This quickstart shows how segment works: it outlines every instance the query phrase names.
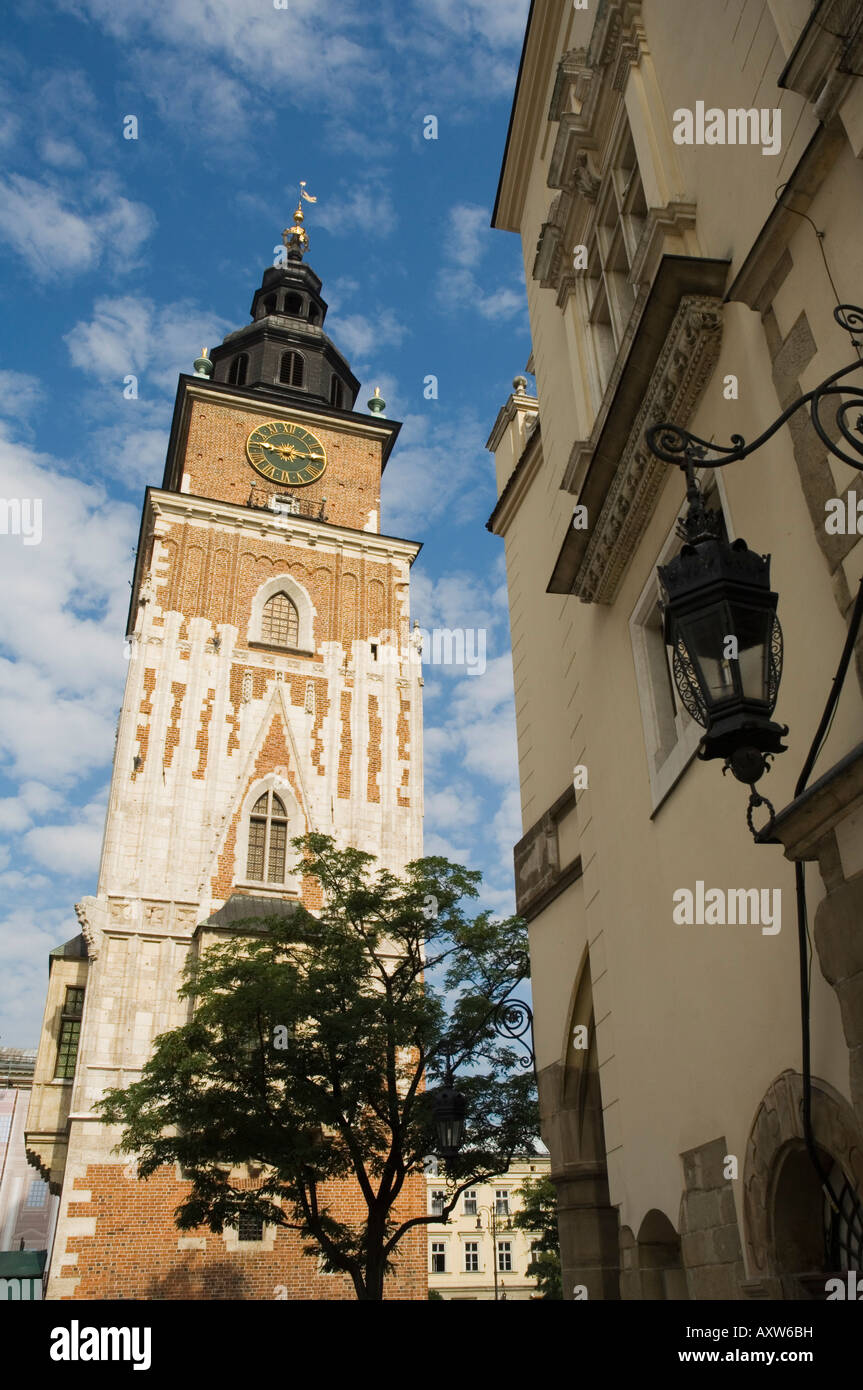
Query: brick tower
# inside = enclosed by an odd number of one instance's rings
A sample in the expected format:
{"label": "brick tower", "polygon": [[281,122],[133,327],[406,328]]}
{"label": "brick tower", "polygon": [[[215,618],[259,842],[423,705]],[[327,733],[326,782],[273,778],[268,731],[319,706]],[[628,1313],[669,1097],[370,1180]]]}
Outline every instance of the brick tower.
{"label": "brick tower", "polygon": [[[322,1272],[292,1233],[271,1228],[182,1234],[171,1217],[184,1188],[178,1173],[165,1169],[145,1183],[111,1151],[119,1134],[92,1116],[91,1106],[106,1088],[137,1079],[155,1036],[185,1021],[187,1006],[176,998],[186,956],[230,929],[230,921],[301,897],[302,884],[291,876],[291,838],[313,828],[375,854],[394,872],[422,852],[420,666],[409,659],[409,577],[419,545],[380,532],[380,480],[400,426],[385,419],[376,397],[370,415],[353,411],[359,384],[323,328],[327,308],[318,278],[302,258],[308,244],[300,208],[286,236],[286,261],[267,269],[251,304],[252,321],[180,377],[163,485],[146,493],[133,582],[127,643],[129,666],[118,732],[97,894],[76,906],[83,934],[52,953],[49,989],[28,1126],[28,1153],[62,1197],[46,1295],[50,1298],[353,1298],[351,1282]],[[424,1299],[427,1289],[424,1227],[410,1232],[386,1296]],[[422,1175],[406,1186],[401,1209],[412,1215],[426,1210]]]}

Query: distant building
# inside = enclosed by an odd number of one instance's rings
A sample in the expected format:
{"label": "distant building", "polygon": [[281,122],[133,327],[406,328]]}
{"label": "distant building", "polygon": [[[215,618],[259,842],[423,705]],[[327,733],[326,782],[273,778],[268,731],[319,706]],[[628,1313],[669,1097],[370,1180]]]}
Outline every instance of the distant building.
{"label": "distant building", "polygon": [[[527,1180],[547,1176],[550,1170],[550,1158],[538,1154],[515,1160],[505,1174],[475,1185],[462,1194],[448,1220],[428,1225],[429,1259],[429,1290],[438,1292],[444,1300],[530,1299],[537,1296],[536,1280],[525,1273],[532,1257],[532,1244],[539,1234],[512,1228],[512,1217],[524,1205],[517,1192]],[[446,1188],[445,1180],[432,1171],[427,1173],[428,1212],[432,1213],[441,1209]]]}
{"label": "distant building", "polygon": [[24,1128],[32,1087],[36,1049],[1,1048],[0,1053],[0,1252],[19,1251],[47,1251],[52,1240],[58,1202],[49,1192],[48,1184],[28,1162],[25,1147]]}

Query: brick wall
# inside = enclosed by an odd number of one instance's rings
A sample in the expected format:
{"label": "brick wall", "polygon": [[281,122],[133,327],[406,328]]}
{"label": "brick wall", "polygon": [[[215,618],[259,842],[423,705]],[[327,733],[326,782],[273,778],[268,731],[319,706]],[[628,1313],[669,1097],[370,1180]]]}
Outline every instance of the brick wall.
{"label": "brick wall", "polygon": [[[217,1235],[206,1228],[179,1232],[172,1215],[189,1186],[177,1181],[173,1168],[162,1168],[145,1182],[133,1177],[133,1170],[117,1164],[91,1165],[75,1181],[67,1216],[88,1219],[95,1224],[94,1234],[69,1236],[59,1278],[79,1281],[72,1292],[63,1295],[66,1300],[138,1299],[143,1300],[265,1300],[269,1299],[352,1300],[356,1297],[352,1282],[346,1276],[319,1274],[317,1255],[303,1255],[302,1239],[297,1232],[266,1229],[264,1242],[236,1243],[236,1234]],[[427,1298],[427,1252],[426,1227],[412,1227],[399,1246],[396,1272],[386,1280],[385,1299],[405,1300]],[[325,1190],[339,1219],[361,1218],[365,1211],[355,1185],[346,1182],[329,1184]],[[422,1173],[407,1180],[398,1210],[415,1215],[425,1210],[425,1183]]]}

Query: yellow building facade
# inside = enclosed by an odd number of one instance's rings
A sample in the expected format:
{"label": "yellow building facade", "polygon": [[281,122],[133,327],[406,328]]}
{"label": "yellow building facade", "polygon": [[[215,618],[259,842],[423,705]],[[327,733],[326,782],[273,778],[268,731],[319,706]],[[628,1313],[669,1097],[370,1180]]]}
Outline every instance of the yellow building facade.
{"label": "yellow building facade", "polygon": [[[505,1174],[469,1187],[460,1197],[448,1220],[428,1225],[428,1287],[446,1301],[526,1300],[539,1297],[536,1278],[526,1272],[533,1258],[532,1244],[540,1234],[513,1227],[513,1217],[524,1206],[520,1191],[526,1184],[548,1176],[550,1163],[545,1155],[535,1154],[515,1159]],[[446,1181],[433,1171],[426,1174],[428,1214],[442,1211],[446,1200]]]}
{"label": "yellow building facade", "polygon": [[[788,746],[759,787],[777,809],[770,835],[756,842],[746,825],[747,789],[695,755],[703,732],[680,700],[664,638],[657,569],[680,551],[685,480],[646,447],[646,428],[669,420],[708,441],[753,440],[795,400],[855,357],[850,337],[833,316],[838,302],[863,302],[859,209],[863,192],[863,47],[859,7],[832,0],[590,0],[532,0],[493,223],[522,239],[537,395],[519,376],[491,431],[499,497],[488,526],[506,545],[524,833],[514,852],[518,908],[529,919],[542,1128],[559,1200],[565,1298],[824,1298],[827,1278],[860,1266],[863,1172],[863,718],[858,643],[828,733],[803,791],[795,791],[842,653],[863,568],[863,548],[853,523],[839,534],[829,519],[854,513],[858,472],[834,458],[801,408],[749,459],[701,471],[701,485],[729,537],[770,556],[786,652],[775,718],[790,727]],[[795,862],[804,865],[810,939],[811,1145],[835,1199],[831,1205],[807,1148]],[[745,924],[675,920],[675,904],[713,889],[765,905],[765,916]]]}

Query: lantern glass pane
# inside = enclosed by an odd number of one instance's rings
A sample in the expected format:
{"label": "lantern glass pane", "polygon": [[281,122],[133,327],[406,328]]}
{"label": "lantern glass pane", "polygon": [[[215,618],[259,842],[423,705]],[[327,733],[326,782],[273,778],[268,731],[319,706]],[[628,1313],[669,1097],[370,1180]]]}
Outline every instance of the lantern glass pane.
{"label": "lantern glass pane", "polygon": [[734,631],[738,639],[738,660],[742,693],[745,698],[769,702],[769,664],[770,647],[769,640],[773,622],[773,612],[765,609],[745,609],[735,605],[733,609],[734,621]]}
{"label": "lantern glass pane", "polygon": [[705,613],[682,619],[680,623],[681,634],[698,676],[703,698],[708,708],[734,697],[737,692],[735,681],[735,662],[724,655],[728,648],[725,638],[729,635],[730,625],[727,618],[727,610],[723,605]]}

